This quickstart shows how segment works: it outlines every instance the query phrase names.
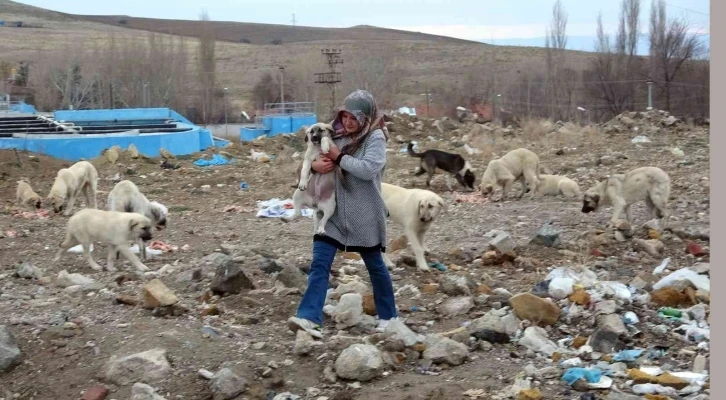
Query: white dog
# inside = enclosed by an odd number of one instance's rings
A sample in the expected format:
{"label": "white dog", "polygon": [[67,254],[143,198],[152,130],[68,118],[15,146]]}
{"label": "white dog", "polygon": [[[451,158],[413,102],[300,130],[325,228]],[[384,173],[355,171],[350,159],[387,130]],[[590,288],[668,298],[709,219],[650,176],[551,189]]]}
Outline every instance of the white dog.
{"label": "white dog", "polygon": [[31,207],[38,209],[42,208],[41,207],[41,198],[32,188],[29,183],[21,180],[17,182],[18,184],[16,194],[16,198],[18,205],[22,206]]}
{"label": "white dog", "polygon": [[63,212],[63,216],[70,216],[77,197],[83,192],[86,200],[86,207],[96,209],[98,205],[96,201],[98,174],[95,168],[90,162],[84,161],[79,161],[70,167],[59,170],[48,196],[48,202],[52,207],[55,213]]}
{"label": "white dog", "polygon": [[614,209],[609,223],[614,224],[624,213],[628,221],[632,223],[631,205],[640,201],[644,201],[647,209],[652,216],[660,219],[660,229],[666,228],[670,214],[667,204],[669,199],[671,187],[671,180],[667,173],[656,167],[641,167],[629,171],[624,174],[613,175],[600,182],[586,191],[583,196],[583,207],[581,211],[586,214],[597,210],[601,206],[611,205]]}
{"label": "white dog", "polygon": [[104,269],[94,261],[90,253],[90,245],[96,241],[109,246],[106,269],[111,272],[118,270],[112,265],[117,252],[123,254],[136,268],[141,273],[149,270],[128,247],[128,241],[135,241],[139,239],[146,241],[151,240],[152,236],[151,232],[152,224],[149,218],[137,213],[133,213],[90,209],[82,209],[68,220],[65,240],[59,245],[59,249],[52,263],[58,262],[62,254],[70,248],[80,244],[82,245],[85,258],[93,270],[100,271]]}
{"label": "white dog", "polygon": [[544,196],[548,195],[552,196],[563,195],[565,198],[572,199],[581,197],[581,192],[578,184],[573,180],[564,176],[556,175],[540,174],[540,180],[535,190],[535,195]]}
{"label": "white dog", "polygon": [[[320,155],[328,152],[332,143],[331,134],[335,133],[331,125],[323,123],[316,123],[305,131],[305,140],[307,147],[299,174],[300,179],[292,198],[295,212],[293,217],[288,220],[294,220],[301,216],[302,207],[307,206],[315,209],[314,218],[314,232],[321,235],[325,234],[325,225],[334,212],[336,207],[335,188],[335,171],[325,174],[318,174],[311,170],[312,162],[318,159]],[[320,210],[323,214],[322,219],[317,215]]]}
{"label": "white dog", "polygon": [[501,158],[490,161],[483,175],[481,184],[479,186],[482,195],[487,195],[491,200],[496,186],[502,186],[502,193],[499,200],[503,200],[507,195],[513,183],[518,179],[522,184],[522,192],[518,198],[522,198],[527,191],[532,191],[531,196],[534,197],[534,191],[539,180],[539,157],[533,152],[524,148],[518,148],[507,153]]}
{"label": "white dog", "polygon": [[[156,226],[157,230],[162,230],[166,227],[167,221],[168,209],[161,203],[154,201],[150,201],[142,194],[134,183],[128,180],[124,180],[117,183],[108,195],[107,204],[107,209],[112,211],[140,213],[150,219],[153,226]],[[139,239],[137,242],[142,259],[147,260],[145,244]]]}
{"label": "white dog", "polygon": [[[421,189],[409,189],[385,183],[381,183],[382,196],[389,214],[389,218],[402,227],[416,258],[417,269],[428,272],[429,268],[424,256],[427,250],[424,244],[425,235],[432,224],[442,212],[447,210],[446,204],[442,198],[432,191]],[[383,252],[384,261],[388,265],[393,265],[389,257]]]}

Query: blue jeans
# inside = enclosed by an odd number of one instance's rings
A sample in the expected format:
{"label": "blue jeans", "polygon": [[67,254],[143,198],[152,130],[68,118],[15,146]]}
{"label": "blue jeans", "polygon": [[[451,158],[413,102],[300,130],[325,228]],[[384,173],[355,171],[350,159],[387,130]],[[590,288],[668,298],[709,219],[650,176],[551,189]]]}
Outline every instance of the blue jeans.
{"label": "blue jeans", "polygon": [[[297,317],[309,320],[322,326],[323,320],[323,308],[329,284],[329,278],[331,269],[337,250],[335,246],[321,241],[315,241],[313,245],[313,258],[308,279],[308,286],[297,311]],[[371,251],[359,253],[364,262],[369,273],[373,289],[374,302],[380,319],[389,319],[397,317],[392,281],[384,262],[380,251]]]}

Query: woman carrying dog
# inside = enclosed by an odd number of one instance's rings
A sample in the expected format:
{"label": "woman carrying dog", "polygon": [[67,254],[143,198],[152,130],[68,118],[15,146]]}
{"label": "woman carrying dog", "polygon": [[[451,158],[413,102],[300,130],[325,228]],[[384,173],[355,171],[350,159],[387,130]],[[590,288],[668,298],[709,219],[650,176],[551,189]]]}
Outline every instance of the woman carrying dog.
{"label": "woman carrying dog", "polygon": [[381,193],[381,182],[386,160],[386,142],[388,138],[382,114],[378,110],[372,94],[359,89],[348,96],[332,123],[335,133],[332,138],[334,143],[325,157],[312,163],[312,168],[317,174],[335,173],[334,168],[339,166],[342,172],[336,180],[336,210],[325,225],[326,235],[313,235],[313,258],[306,291],[297,310],[297,316],[288,318],[288,327],[293,331],[303,329],[316,338],[322,338],[321,326],[323,321],[323,311],[331,268],[337,251],[358,252],[366,265],[372,284],[375,307],[380,320],[377,329],[381,332],[397,315],[392,282],[382,257],[386,240],[386,208]]}

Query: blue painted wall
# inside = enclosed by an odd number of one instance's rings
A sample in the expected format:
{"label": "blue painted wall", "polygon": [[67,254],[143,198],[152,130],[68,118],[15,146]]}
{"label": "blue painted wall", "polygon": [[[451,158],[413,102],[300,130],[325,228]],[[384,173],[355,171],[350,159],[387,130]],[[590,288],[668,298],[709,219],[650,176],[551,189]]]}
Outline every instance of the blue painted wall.
{"label": "blue painted wall", "polygon": [[16,103],[10,104],[9,108],[12,112],[13,111],[29,114],[35,114],[36,110],[34,106],[23,102],[20,102]]}
{"label": "blue painted wall", "polygon": [[104,149],[117,145],[124,149],[133,143],[141,154],[150,157],[158,157],[160,148],[164,148],[174,155],[186,155],[198,152],[214,146],[227,144],[229,142],[220,140],[215,141],[210,131],[196,126],[177,113],[167,108],[147,109],[77,110],[59,110],[54,112],[54,118],[58,121],[62,120],[82,124],[96,123],[107,124],[115,120],[124,122],[135,121],[146,123],[153,120],[175,120],[180,122],[179,127],[189,126],[190,130],[186,132],[152,133],[133,135],[104,134],[94,135],[47,135],[24,138],[0,138],[0,149],[19,149],[48,155],[68,161],[77,161],[82,158],[89,159],[98,157]]}
{"label": "blue painted wall", "polygon": [[295,132],[305,125],[309,126],[313,124],[317,123],[317,116],[313,114],[309,115],[282,115],[284,116],[274,115],[263,117],[262,128],[241,128],[240,133],[240,141],[252,141],[258,137],[265,135],[269,138],[280,134],[291,133]]}

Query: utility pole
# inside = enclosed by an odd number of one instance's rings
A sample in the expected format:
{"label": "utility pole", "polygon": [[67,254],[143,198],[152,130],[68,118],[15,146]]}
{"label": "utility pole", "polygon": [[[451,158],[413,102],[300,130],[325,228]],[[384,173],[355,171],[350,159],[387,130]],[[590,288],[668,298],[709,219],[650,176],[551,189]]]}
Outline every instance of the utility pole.
{"label": "utility pole", "polygon": [[335,71],[336,65],[343,64],[343,59],[340,57],[341,51],[340,49],[322,49],[321,52],[327,59],[329,70],[329,72],[315,73],[316,77],[315,83],[325,84],[330,89],[331,95],[331,113],[333,113],[336,107],[335,92],[335,85],[341,82],[341,73]]}
{"label": "utility pole", "polygon": [[292,16],[292,25],[293,27],[296,26],[296,22],[295,13],[293,13]]}
{"label": "utility pole", "polygon": [[281,66],[279,67],[281,79],[280,80],[280,99],[282,111],[283,113],[285,112],[284,97],[284,67]]}
{"label": "utility pole", "polygon": [[421,94],[421,96],[426,96],[426,117],[430,117],[430,93],[426,84],[425,87],[425,93]]}
{"label": "utility pole", "polygon": [[226,97],[228,89],[228,88],[225,87],[223,91],[223,103],[224,107],[225,125],[225,138],[228,138],[228,119],[227,108]]}

